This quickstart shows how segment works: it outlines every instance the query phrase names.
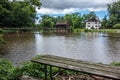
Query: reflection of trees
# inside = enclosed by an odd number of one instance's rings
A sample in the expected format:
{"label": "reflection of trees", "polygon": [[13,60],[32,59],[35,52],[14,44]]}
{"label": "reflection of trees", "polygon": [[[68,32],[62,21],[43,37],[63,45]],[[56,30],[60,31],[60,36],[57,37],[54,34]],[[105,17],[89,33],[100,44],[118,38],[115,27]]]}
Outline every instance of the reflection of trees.
{"label": "reflection of trees", "polygon": [[113,54],[114,53],[115,54],[119,54],[120,53],[119,49],[120,51],[120,35],[119,34],[115,34],[111,33],[113,34],[108,34],[108,45],[107,43],[109,52]]}
{"label": "reflection of trees", "polygon": [[2,37],[2,34],[0,34],[0,44],[4,43],[4,41]]}
{"label": "reflection of trees", "polygon": [[4,52],[5,54],[7,50],[4,50],[6,45],[5,43],[6,43],[3,38],[3,34],[0,34],[0,55],[4,55]]}
{"label": "reflection of trees", "polygon": [[34,34],[29,34],[31,33],[27,34],[28,33],[24,34],[6,34],[3,36],[4,40],[8,43],[6,44],[1,44],[0,47],[0,54],[2,54],[3,55],[13,53],[11,54],[16,53],[20,53],[22,49],[26,49],[30,46],[32,46],[30,45],[35,42],[31,42],[33,41],[34,37]]}

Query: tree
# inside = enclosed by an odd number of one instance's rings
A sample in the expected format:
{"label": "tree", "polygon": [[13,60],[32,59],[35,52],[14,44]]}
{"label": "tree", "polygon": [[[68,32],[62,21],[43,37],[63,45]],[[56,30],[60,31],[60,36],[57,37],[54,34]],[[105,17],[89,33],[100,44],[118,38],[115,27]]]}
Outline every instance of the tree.
{"label": "tree", "polygon": [[5,27],[30,27],[34,25],[36,16],[36,7],[39,8],[40,8],[41,5],[40,0],[24,0],[20,1],[16,0],[10,1],[12,0],[0,0],[0,26]]}
{"label": "tree", "polygon": [[108,26],[108,22],[106,14],[102,20],[102,28],[107,28]]}
{"label": "tree", "polygon": [[10,2],[7,0],[0,0],[0,26],[4,26],[8,25],[8,22],[9,18],[11,11],[10,13],[11,7]]}
{"label": "tree", "polygon": [[110,27],[111,27],[116,24],[119,23],[120,23],[120,0],[119,0],[115,2],[114,2],[111,4],[106,5],[109,7],[107,8],[109,15],[109,22],[108,22]]}
{"label": "tree", "polygon": [[82,24],[82,18],[80,13],[75,13],[71,14],[72,18],[72,22],[73,28],[82,28],[83,27]]}
{"label": "tree", "polygon": [[42,20],[41,24],[44,29],[47,28],[52,28],[55,24],[53,17],[51,17],[48,15],[44,15],[43,17],[42,15]]}
{"label": "tree", "polygon": [[95,12],[91,11],[88,15],[87,13],[87,19],[90,19],[92,16],[92,18],[96,18],[96,16]]}
{"label": "tree", "polygon": [[67,14],[64,16],[64,20],[69,22],[70,25],[73,29],[78,28],[82,28],[83,27],[82,22],[82,18],[81,14],[76,12],[77,13]]}

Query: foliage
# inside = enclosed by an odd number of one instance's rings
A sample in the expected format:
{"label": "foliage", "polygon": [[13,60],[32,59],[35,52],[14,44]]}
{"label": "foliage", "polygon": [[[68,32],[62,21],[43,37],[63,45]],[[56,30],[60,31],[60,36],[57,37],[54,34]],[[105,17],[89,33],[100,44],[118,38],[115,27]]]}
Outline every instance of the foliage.
{"label": "foliage", "polygon": [[18,80],[20,76],[21,77],[23,75],[33,76],[34,77],[39,78],[43,78],[44,76],[44,69],[42,68],[45,68],[41,65],[36,63],[30,62],[28,62],[22,65],[22,67],[17,67],[15,68],[11,62],[5,59],[1,59],[0,57],[0,80]]}
{"label": "foliage", "polygon": [[0,34],[4,33],[4,30],[2,29],[0,29]]}
{"label": "foliage", "polygon": [[41,5],[40,0],[24,0],[20,1],[16,0],[11,1],[9,0],[0,0],[0,20],[1,18],[0,22],[0,26],[3,27],[26,27],[33,26],[35,21],[36,15],[35,16],[36,12],[35,10],[37,6],[39,9]]}
{"label": "foliage", "polygon": [[44,78],[44,66],[40,64],[31,62],[27,62],[25,63],[20,67],[15,68],[11,76],[12,76],[12,79],[18,79],[20,76],[25,75],[31,76],[35,78]]}
{"label": "foliage", "polygon": [[6,44],[7,42],[2,39],[4,38],[0,37],[0,44]]}
{"label": "foliage", "polygon": [[89,14],[85,14],[83,15],[83,19],[84,21],[90,19],[92,16],[92,18],[96,18],[96,16],[95,12],[91,11]]}
{"label": "foliage", "polygon": [[120,23],[116,24],[112,27],[115,29],[120,29]]}
{"label": "foliage", "polygon": [[106,14],[102,20],[102,24],[101,22],[102,25],[103,30],[104,29],[108,27],[108,22]]}
{"label": "foliage", "polygon": [[27,75],[32,76],[38,78],[44,77],[44,66],[41,65],[41,64],[30,62],[28,62],[24,64],[21,68],[23,75]]}
{"label": "foliage", "polygon": [[44,28],[51,28],[55,25],[55,21],[53,20],[55,20],[54,17],[52,17],[48,15],[44,15],[43,17],[42,15],[42,19],[41,26]]}
{"label": "foliage", "polygon": [[15,69],[14,68],[11,62],[5,59],[0,58],[0,80],[9,80],[11,76],[11,72]]}
{"label": "foliage", "polygon": [[79,33],[84,32],[84,29],[76,28],[78,29],[74,29],[73,33]]}
{"label": "foliage", "polygon": [[111,65],[116,66],[120,66],[120,62],[115,62],[111,63]]}
{"label": "foliage", "polygon": [[109,23],[109,27],[111,27],[116,24],[119,23],[120,23],[120,0],[116,0],[118,1],[111,3],[113,4],[109,4],[106,6],[108,6],[109,20],[108,25]]}
{"label": "foliage", "polygon": [[42,26],[42,28],[48,28],[55,27],[56,22],[58,21],[63,22],[64,21],[69,22],[70,26],[72,29],[83,28],[85,27],[85,20],[89,19],[91,17],[96,17],[96,14],[93,12],[88,13],[90,14],[84,14],[83,16],[79,13],[76,12],[71,14],[66,14],[63,16],[54,17],[47,15],[42,16],[42,21],[40,26]]}
{"label": "foliage", "polygon": [[69,22],[70,24],[71,27],[72,25],[72,29],[78,28],[82,28],[83,26],[82,21],[82,17],[80,13],[74,13],[72,14],[67,14],[64,16],[64,20]]}
{"label": "foliage", "polygon": [[[0,58],[0,80],[19,80],[19,79],[22,75],[26,75],[41,79],[42,78],[43,79],[45,75],[44,74],[44,66],[40,64],[31,62],[27,62],[25,63],[20,67],[14,67],[12,63],[9,61],[5,59]],[[65,75],[63,76],[78,74],[82,74],[74,71],[62,69],[60,73],[60,75]],[[116,66],[120,66],[120,62],[116,62],[118,63],[111,63],[111,65]],[[54,67],[53,68],[53,73],[56,73],[58,70],[58,68]],[[37,56],[36,58],[35,56],[35,59],[38,58],[42,57],[41,56]],[[49,68],[49,67],[47,67],[48,69],[48,73],[50,69]]]}

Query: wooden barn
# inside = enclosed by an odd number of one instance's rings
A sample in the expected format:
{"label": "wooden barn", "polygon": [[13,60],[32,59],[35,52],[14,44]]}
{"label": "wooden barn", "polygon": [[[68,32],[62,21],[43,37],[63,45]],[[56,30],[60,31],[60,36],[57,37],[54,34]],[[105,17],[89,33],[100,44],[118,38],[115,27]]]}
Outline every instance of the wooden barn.
{"label": "wooden barn", "polygon": [[68,32],[66,33],[71,32],[72,32],[72,29],[70,27],[69,22],[65,21],[58,21],[55,26],[56,28],[56,32]]}

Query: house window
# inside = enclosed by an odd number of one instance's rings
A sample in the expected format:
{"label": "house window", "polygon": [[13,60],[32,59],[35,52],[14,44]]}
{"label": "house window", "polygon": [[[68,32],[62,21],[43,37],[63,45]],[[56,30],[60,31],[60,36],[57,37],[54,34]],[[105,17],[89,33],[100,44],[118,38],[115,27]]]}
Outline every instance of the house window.
{"label": "house window", "polygon": [[97,26],[98,25],[94,26],[97,27]]}
{"label": "house window", "polygon": [[89,22],[88,24],[90,24]]}
{"label": "house window", "polygon": [[90,27],[90,25],[87,26]]}
{"label": "house window", "polygon": [[97,22],[94,23],[97,24]]}

